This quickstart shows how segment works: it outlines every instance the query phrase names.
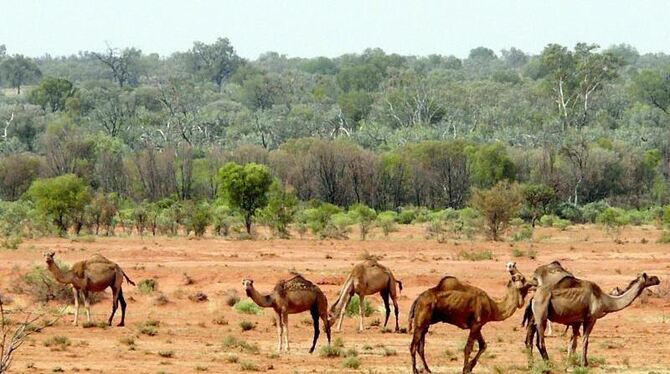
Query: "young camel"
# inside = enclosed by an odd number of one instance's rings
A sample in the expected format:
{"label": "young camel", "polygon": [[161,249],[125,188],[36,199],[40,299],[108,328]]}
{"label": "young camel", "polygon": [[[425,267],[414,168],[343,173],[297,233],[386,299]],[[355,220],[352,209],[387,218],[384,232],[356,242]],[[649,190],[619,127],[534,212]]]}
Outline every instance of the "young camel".
{"label": "young camel", "polygon": [[[426,372],[431,373],[425,358],[425,338],[430,325],[439,322],[445,322],[470,331],[464,351],[464,360],[463,373],[471,373],[479,358],[487,348],[481,332],[482,327],[488,322],[504,320],[512,316],[515,311],[523,306],[525,297],[531,286],[522,274],[518,271],[513,263],[508,263],[507,268],[511,276],[506,288],[506,294],[502,300],[495,300],[488,296],[486,292],[476,287],[460,282],[457,278],[450,276],[444,277],[436,286],[425,291],[415,300],[410,310],[408,332],[414,331],[410,349],[413,373],[419,373],[416,364],[416,354],[418,350]],[[479,350],[470,362],[469,358],[476,340],[478,344]]]}
{"label": "young camel", "polygon": [[597,320],[610,313],[619,311],[629,306],[640,294],[646,288],[660,284],[660,278],[642,273],[629,285],[628,290],[619,296],[611,296],[602,291],[600,287],[593,282],[582,280],[572,277],[565,277],[554,285],[542,286],[537,289],[533,299],[532,305],[535,322],[537,326],[538,339],[537,346],[544,360],[549,360],[546,348],[544,334],[547,320],[563,324],[572,327],[573,332],[568,349],[568,357],[576,350],[580,325],[583,329],[582,354],[582,366],[588,366],[587,352],[588,352],[589,337]]}
{"label": "young camel", "polygon": [[244,279],[242,283],[248,296],[259,306],[265,308],[273,308],[277,316],[278,338],[278,351],[281,352],[283,343],[282,336],[285,340],[285,350],[289,352],[289,334],[288,315],[300,313],[309,310],[313,320],[314,332],[313,343],[308,353],[313,352],[320,333],[319,326],[319,317],[323,321],[329,345],[331,340],[331,333],[328,318],[327,298],[320,288],[298,274],[294,273],[291,279],[278,281],[271,294],[264,295],[255,290],[252,279]]}
{"label": "young camel", "polygon": [[73,289],[75,313],[73,325],[78,325],[79,303],[79,295],[83,297],[88,322],[91,323],[90,313],[89,292],[100,292],[109,287],[112,289],[113,298],[112,305],[113,309],[108,321],[110,327],[114,316],[120,302],[122,315],[121,320],[118,326],[124,326],[125,322],[126,302],[123,296],[122,286],[124,277],[129,284],[136,285],[125,273],[120,266],[104,257],[97,254],[86,260],[75,263],[69,271],[63,271],[54,261],[55,252],[48,252],[44,254],[48,270],[49,270],[57,281],[64,284],[71,284]]}
{"label": "young camel", "polygon": [[398,322],[399,310],[397,300],[398,293],[402,290],[402,283],[398,280],[396,280],[390,269],[380,264],[375,259],[369,259],[354,266],[350,274],[345,281],[339,293],[338,300],[331,306],[329,322],[332,325],[338,318],[337,331],[341,331],[342,324],[347,305],[354,294],[359,295],[359,310],[360,314],[359,327],[359,332],[364,330],[364,318],[365,314],[364,303],[365,296],[379,293],[383,300],[386,312],[385,316],[384,329],[387,325],[390,314],[389,296],[393,303],[395,318],[395,331],[399,332],[399,320]]}

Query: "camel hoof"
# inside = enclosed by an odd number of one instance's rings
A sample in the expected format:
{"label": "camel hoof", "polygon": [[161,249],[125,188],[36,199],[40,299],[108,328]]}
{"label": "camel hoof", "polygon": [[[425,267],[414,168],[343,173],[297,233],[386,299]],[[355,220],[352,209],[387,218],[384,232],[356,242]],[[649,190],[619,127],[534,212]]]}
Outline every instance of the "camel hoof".
{"label": "camel hoof", "polygon": [[125,325],[125,323],[123,322],[119,322],[121,323],[117,324],[117,327],[124,327]]}

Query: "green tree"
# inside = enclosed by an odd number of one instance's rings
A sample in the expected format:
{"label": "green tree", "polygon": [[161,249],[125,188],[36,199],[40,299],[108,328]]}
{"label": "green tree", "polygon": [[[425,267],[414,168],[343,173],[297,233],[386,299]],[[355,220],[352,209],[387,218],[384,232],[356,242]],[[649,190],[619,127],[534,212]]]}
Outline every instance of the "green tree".
{"label": "green tree", "polygon": [[62,234],[66,233],[70,223],[76,220],[84,211],[85,207],[90,200],[89,188],[83,180],[73,174],[67,174],[55,178],[41,179],[34,181],[28,191],[28,195],[35,203],[36,208],[42,213],[47,215],[52,218]]}
{"label": "green tree", "polygon": [[506,230],[512,218],[516,216],[520,209],[523,198],[520,188],[516,183],[512,184],[505,180],[499,182],[490,189],[486,190],[478,189],[474,189],[470,204],[482,214],[485,231],[492,240],[496,241],[500,239],[500,235]]}
{"label": "green tree", "polygon": [[349,210],[349,214],[353,219],[359,226],[361,240],[365,240],[377,217],[377,214],[375,210],[364,205],[359,203],[353,206]]}
{"label": "green tree", "polygon": [[547,214],[547,210],[549,206],[556,199],[556,193],[552,187],[542,184],[530,184],[524,187],[523,193],[526,203],[531,213],[531,221],[532,227],[535,227],[536,220],[542,215]]}
{"label": "green tree", "polygon": [[243,59],[237,55],[233,47],[228,38],[218,38],[216,42],[212,44],[207,44],[200,42],[195,42],[189,54],[190,59],[191,69],[197,74],[217,84],[219,91],[222,87],[224,82],[235,72],[237,68],[243,64]]}
{"label": "green tree", "polygon": [[41,76],[41,72],[37,65],[33,60],[22,55],[15,55],[5,59],[0,64],[0,75],[5,80],[13,87],[17,89],[17,94],[20,94],[22,85],[29,83],[37,79]]}
{"label": "green tree", "polygon": [[65,109],[66,100],[74,95],[76,91],[71,82],[67,80],[58,78],[48,77],[40,82],[39,86],[34,89],[30,92],[29,99],[30,103],[41,106],[45,111],[48,107],[53,113]]}
{"label": "green tree", "polygon": [[289,226],[294,220],[297,210],[299,201],[292,191],[288,191],[282,186],[280,181],[275,180],[269,188],[268,197],[268,204],[263,210],[263,215],[264,219],[269,225],[273,232],[281,238],[290,238]]}
{"label": "green tree", "polygon": [[510,180],[514,180],[516,173],[516,167],[508,155],[505,146],[499,143],[489,144],[470,149],[472,162],[472,180],[477,186],[487,188],[492,186],[499,181],[505,179]]}
{"label": "green tree", "polygon": [[633,93],[637,98],[650,105],[663,111],[665,114],[670,116],[670,68],[664,71],[660,70],[643,70],[633,77],[633,83],[631,88]]}
{"label": "green tree", "polygon": [[228,162],[219,170],[220,194],[228,203],[232,207],[238,209],[242,212],[244,219],[247,233],[251,235],[251,229],[253,218],[256,214],[258,209],[264,208],[268,203],[268,192],[273,180],[268,168],[265,166],[253,163],[249,163],[243,166],[234,162]]}

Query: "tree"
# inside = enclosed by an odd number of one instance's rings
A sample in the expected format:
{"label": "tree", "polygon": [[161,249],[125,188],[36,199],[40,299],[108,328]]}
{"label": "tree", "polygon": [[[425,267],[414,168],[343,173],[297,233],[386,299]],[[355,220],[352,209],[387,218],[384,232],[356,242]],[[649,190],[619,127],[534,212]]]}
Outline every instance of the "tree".
{"label": "tree", "polygon": [[504,179],[513,180],[516,174],[516,167],[507,154],[506,148],[500,142],[488,145],[482,145],[473,149],[470,149],[472,162],[472,177],[473,181],[477,186],[486,188],[492,186],[500,180]]}
{"label": "tree", "polygon": [[108,47],[106,53],[92,53],[92,55],[111,70],[113,80],[115,80],[121,88],[128,84],[136,84],[139,78],[139,65],[138,63],[142,54],[141,50],[133,48],[127,48],[121,51],[114,48]]}
{"label": "tree", "polygon": [[365,240],[377,217],[377,214],[375,210],[364,205],[359,203],[353,206],[349,209],[349,213],[355,222],[358,222],[361,240]]}
{"label": "tree", "polygon": [[228,162],[219,170],[220,188],[219,195],[227,200],[228,204],[232,207],[240,210],[243,214],[247,233],[251,235],[251,227],[253,218],[256,214],[258,209],[264,208],[268,203],[268,194],[272,181],[272,177],[266,166],[250,163],[243,166],[233,162]]}
{"label": "tree", "polygon": [[51,218],[57,226],[62,234],[66,233],[70,223],[76,220],[79,215],[83,213],[86,205],[90,200],[89,188],[83,180],[73,174],[67,174],[55,178],[41,179],[34,181],[31,185],[28,191],[28,195],[35,203],[37,210]]}
{"label": "tree", "polygon": [[45,111],[48,107],[53,113],[65,109],[66,100],[74,95],[76,91],[71,82],[67,80],[58,78],[48,77],[40,82],[39,86],[34,89],[30,92],[29,99],[30,103],[41,106]]}
{"label": "tree", "polygon": [[523,197],[519,187],[516,183],[512,184],[507,181],[501,181],[488,190],[474,188],[470,204],[481,213],[484,220],[485,231],[492,240],[496,241],[500,239],[500,235],[505,231],[508,226],[511,219],[516,216],[520,208]]}
{"label": "tree", "polygon": [[228,38],[218,38],[216,42],[210,45],[200,42],[195,42],[190,52],[190,61],[192,70],[199,75],[217,84],[220,91],[224,82],[235,72],[237,68],[243,64],[243,59],[237,55]]}
{"label": "tree", "polygon": [[14,55],[14,56],[7,58],[0,63],[0,75],[5,80],[13,87],[17,89],[17,95],[21,95],[21,85],[32,82],[41,76],[41,72],[37,65],[33,60],[22,55]]}
{"label": "tree", "polygon": [[664,71],[658,70],[644,70],[633,77],[632,92],[636,97],[654,107],[659,109],[670,117],[670,68]]}
{"label": "tree", "polygon": [[554,200],[556,196],[554,189],[549,186],[542,184],[528,184],[523,190],[525,201],[531,213],[531,221],[532,227],[535,227],[536,220],[542,215],[546,214],[549,206]]}
{"label": "tree", "polygon": [[263,212],[264,219],[269,225],[273,232],[282,238],[290,238],[288,227],[293,221],[298,208],[298,199],[292,191],[288,191],[282,186],[280,181],[275,180],[269,188],[268,197],[268,203]]}

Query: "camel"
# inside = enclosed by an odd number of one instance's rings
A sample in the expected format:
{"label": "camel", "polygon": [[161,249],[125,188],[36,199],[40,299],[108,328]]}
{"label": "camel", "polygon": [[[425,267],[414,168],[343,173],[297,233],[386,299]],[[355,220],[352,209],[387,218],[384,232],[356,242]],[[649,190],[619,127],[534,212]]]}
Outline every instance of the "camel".
{"label": "camel", "polygon": [[319,317],[323,321],[329,345],[331,340],[330,326],[328,316],[327,298],[320,288],[297,273],[292,273],[292,277],[287,280],[280,280],[276,285],[272,293],[267,295],[260,294],[254,287],[252,279],[244,279],[242,283],[248,296],[260,307],[273,309],[277,316],[278,338],[278,351],[282,352],[283,336],[285,340],[285,349],[287,353],[290,349],[289,340],[288,315],[300,313],[309,310],[313,320],[314,332],[313,343],[308,353],[313,352],[320,333],[319,326]]}
{"label": "camel", "polygon": [[[397,298],[399,292],[403,287],[401,282],[396,280],[390,269],[382,265],[373,259],[369,259],[354,266],[350,274],[345,281],[339,293],[338,298],[332,306],[331,305],[329,323],[333,324],[338,318],[337,331],[341,331],[342,324],[346,308],[352,296],[356,293],[359,297],[359,308],[360,314],[359,327],[358,332],[364,331],[364,300],[365,296],[380,293],[385,306],[385,317],[384,328],[386,328],[390,314],[389,296],[393,303],[395,318],[395,332],[399,332],[399,323],[398,319],[399,313]],[[395,288],[397,283],[399,291]]]}
{"label": "camel", "polygon": [[94,255],[89,259],[75,263],[69,271],[63,271],[54,261],[55,252],[47,252],[44,255],[48,269],[57,281],[64,284],[71,284],[73,289],[75,313],[73,325],[78,325],[79,303],[80,294],[84,300],[87,322],[91,323],[89,298],[88,296],[90,292],[100,292],[110,287],[113,295],[112,308],[112,312],[107,323],[111,326],[114,315],[120,302],[122,315],[121,320],[118,326],[125,326],[126,301],[123,296],[122,286],[124,278],[130,284],[134,286],[135,284],[125,273],[119,265],[98,254]]}
{"label": "camel", "polygon": [[[464,360],[463,373],[471,373],[479,358],[483,354],[487,347],[481,332],[482,327],[488,322],[502,321],[512,316],[516,310],[523,306],[525,297],[531,286],[513,263],[508,263],[507,268],[511,276],[506,288],[506,295],[500,300],[495,300],[488,296],[486,292],[478,288],[462,282],[452,276],[443,277],[436,286],[421,293],[414,302],[410,310],[408,332],[414,331],[410,349],[413,373],[418,373],[416,366],[416,354],[418,350],[426,372],[431,372],[425,358],[425,338],[430,325],[439,322],[445,322],[470,331],[464,351]],[[469,358],[476,340],[478,344],[479,350],[470,362]]]}
{"label": "camel", "polygon": [[630,283],[626,291],[621,296],[612,296],[607,294],[595,283],[569,276],[565,277],[555,284],[542,286],[537,289],[533,298],[532,308],[538,335],[537,347],[545,361],[549,359],[546,348],[544,334],[547,320],[563,324],[572,327],[573,332],[568,349],[568,357],[576,350],[580,324],[583,329],[581,366],[588,367],[588,351],[589,337],[597,320],[610,313],[616,312],[626,308],[639,296],[644,289],[660,284],[660,278],[642,273]]}
{"label": "camel", "polygon": [[[551,285],[555,284],[566,276],[574,276],[561,265],[559,261],[553,261],[551,263],[537,267],[530,282],[535,287],[546,285]],[[532,341],[536,331],[536,327],[533,321],[532,307],[531,306],[533,298],[531,298],[525,311],[521,326],[527,326],[526,347],[532,351]],[[551,323],[549,321],[547,325],[548,331],[548,335],[552,335],[553,331]]]}

